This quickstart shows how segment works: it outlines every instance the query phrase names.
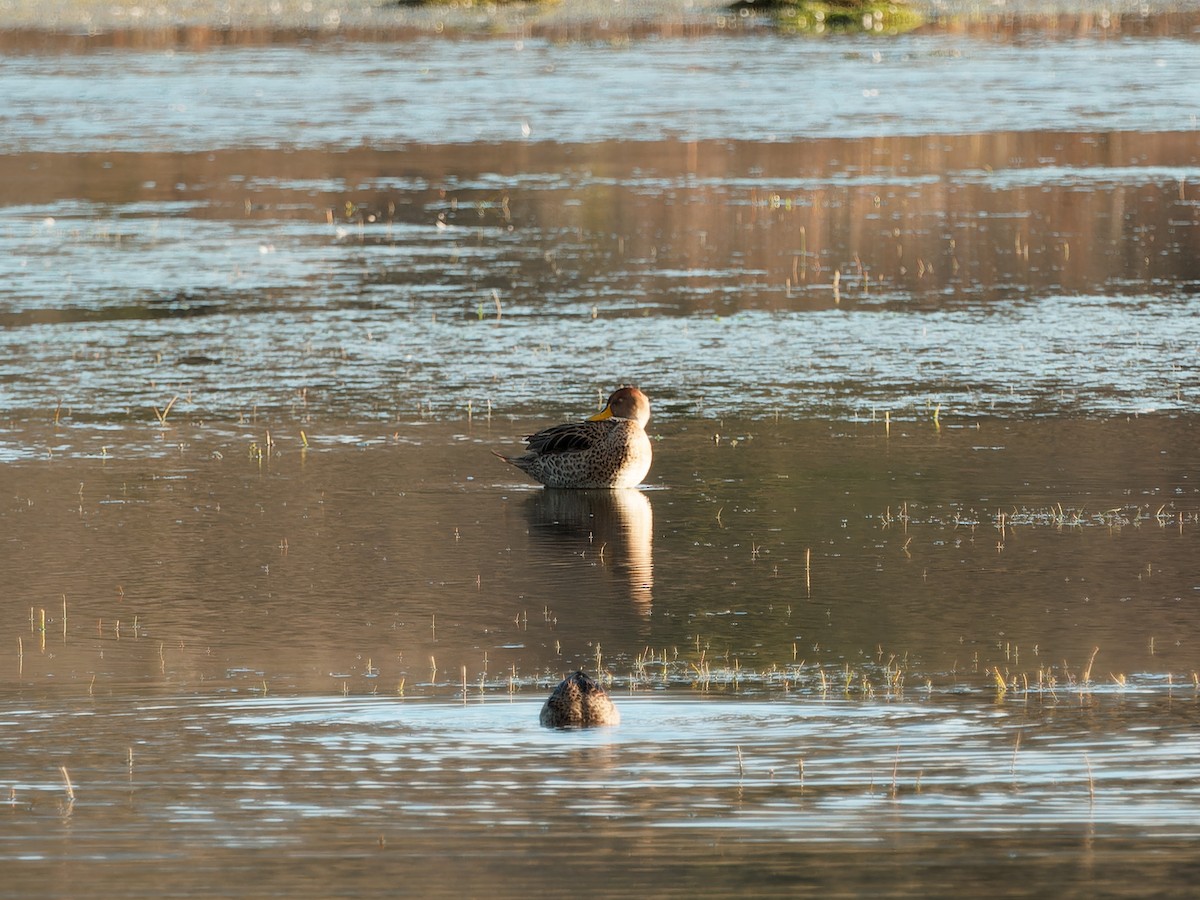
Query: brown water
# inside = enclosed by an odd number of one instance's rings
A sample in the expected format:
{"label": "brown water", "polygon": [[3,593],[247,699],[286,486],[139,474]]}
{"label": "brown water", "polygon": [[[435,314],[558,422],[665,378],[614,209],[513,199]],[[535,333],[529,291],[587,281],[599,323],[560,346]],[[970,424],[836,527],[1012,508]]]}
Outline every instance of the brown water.
{"label": "brown water", "polygon": [[[816,423],[727,421],[721,443],[704,423],[663,426],[649,488],[639,492],[542,491],[485,452],[512,440],[506,429],[434,425],[406,426],[387,444],[313,451],[281,438],[268,459],[253,459],[233,446],[193,448],[172,459],[49,461],[8,466],[6,521],[12,630],[29,625],[29,606],[47,609],[47,656],[29,635],[16,685],[62,677],[68,659],[76,678],[138,682],[176,669],[186,682],[233,678],[252,690],[361,691],[459,693],[464,665],[471,683],[535,678],[594,661],[596,646],[621,671],[651,651],[703,652],[713,666],[772,670],[806,663],[858,667],[892,654],[941,688],[994,668],[1073,673],[1099,644],[1098,673],[1172,672],[1190,682],[1196,634],[1188,613],[1195,598],[1196,442],[1191,424],[1169,419],[1120,422],[988,423],[942,432],[865,424],[849,429]],[[1075,447],[1069,462],[1054,451]]]}
{"label": "brown water", "polygon": [[[485,449],[510,440],[507,424],[404,424],[390,442],[307,451],[285,438],[262,460],[232,442],[195,446],[167,459],[49,459],[6,468],[3,715],[13,896],[87,879],[97,893],[187,893],[234,875],[249,893],[371,890],[399,878],[417,892],[481,891],[499,877],[504,895],[559,891],[564,868],[602,893],[650,882],[666,893],[760,891],[777,880],[845,893],[876,889],[917,896],[972,888],[1014,896],[1107,887],[1133,892],[1149,877],[1185,894],[1197,820],[1196,740],[1197,446],[1190,422],[1165,420],[985,422],[968,429],[732,421],[664,425],[649,489],[625,494],[544,492],[519,483]],[[538,706],[560,673],[598,660],[624,713],[619,729],[554,735],[537,726]]]}
{"label": "brown water", "polygon": [[[0,86],[0,561],[0,789],[4,896],[437,894],[1051,896],[1191,895],[1200,836],[1198,477],[1197,19],[1178,13],[1098,24],[1087,18],[959,29],[953,21],[895,40],[788,41],[765,30],[631,31],[616,41],[528,33],[485,39],[285,33],[190,41],[173,32],[86,37],[4,33]],[[636,380],[652,395],[655,465],[639,492],[551,492],[527,484],[488,453],[547,423],[583,416],[619,380]],[[578,666],[603,673],[623,713],[620,728],[556,734],[537,727],[538,706],[560,676]]]}

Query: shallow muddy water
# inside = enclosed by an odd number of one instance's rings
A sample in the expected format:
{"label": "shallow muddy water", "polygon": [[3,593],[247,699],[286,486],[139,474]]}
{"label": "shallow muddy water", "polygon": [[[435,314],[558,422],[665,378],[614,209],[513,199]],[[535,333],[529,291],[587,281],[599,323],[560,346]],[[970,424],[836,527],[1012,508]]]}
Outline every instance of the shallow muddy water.
{"label": "shallow muddy water", "polygon": [[[420,895],[788,894],[934,896],[1191,895],[1200,836],[1200,769],[1195,762],[1200,674],[1200,442],[1197,26],[1195,15],[988,29],[941,24],[897,39],[791,40],[763,29],[566,38],[527,31],[493,38],[263,35],[188,43],[168,35],[5,35],[0,58],[0,656],[1,896],[412,893]],[[544,492],[491,456],[539,426],[588,415],[612,385],[628,379],[651,394],[655,463],[641,491]],[[601,672],[624,717],[618,729],[558,733],[537,727],[539,704],[565,672]]]}
{"label": "shallow muddy water", "polygon": [[[11,53],[0,76],[6,111],[0,157],[6,200],[0,217],[1,414],[75,425],[59,450],[95,454],[118,439],[108,424],[150,420],[177,395],[174,415],[209,421],[392,421],[420,410],[460,418],[471,412],[541,413],[565,383],[588,389],[634,379],[653,389],[659,417],[712,414],[927,417],[940,405],[943,417],[1196,412],[1200,236],[1197,229],[1197,31],[1153,37],[921,33],[896,40],[792,41],[768,34],[606,43],[419,38],[398,45],[330,40],[275,46]],[[4,442],[7,456],[45,451]]]}
{"label": "shallow muddy water", "polygon": [[[656,884],[667,897],[762,892],[777,884],[842,896],[881,892],[891,896],[950,896],[974,889],[992,896],[1138,894],[1151,882],[1156,895],[1183,896],[1194,865],[1196,788],[1178,786],[1178,772],[1191,766],[1195,702],[1130,696],[1068,703],[1051,713],[926,703],[856,705],[836,701],[771,705],[645,697],[625,702],[626,722],[606,732],[546,734],[533,727],[538,705],[527,700],[474,702],[457,706],[362,699],[169,699],[130,704],[21,708],[5,717],[25,735],[8,758],[45,760],[38,734],[47,725],[76,744],[74,778],[83,779],[73,804],[22,782],[5,843],[22,856],[7,895],[27,895],[32,888],[95,897],[115,882],[131,895],[191,894],[204,882],[235,894],[301,894],[397,889],[417,894],[553,895],[571,878],[573,893],[606,896]],[[1090,735],[1096,721],[1151,717],[1161,729],[1118,744]],[[1063,741],[1072,732],[1090,734],[1077,743]]]}
{"label": "shallow muddy water", "polygon": [[[486,448],[507,445],[525,424],[405,424],[390,441],[307,450],[283,437],[265,458],[251,457],[237,437],[205,443],[195,434],[171,457],[27,460],[8,464],[1,522],[9,565],[2,625],[9,638],[0,684],[10,839],[2,852],[19,867],[13,897],[86,874],[99,895],[118,883],[183,894],[235,871],[250,887],[304,893],[310,882],[364,890],[398,877],[419,893],[492,890],[506,896],[558,892],[563,866],[589,880],[584,894],[655,884],[665,893],[762,891],[774,883],[918,896],[978,888],[1013,896],[1111,888],[1132,893],[1148,877],[1181,896],[1189,888],[1200,791],[1193,757],[1197,720],[1197,447],[1191,422],[1157,418],[1119,421],[984,421],[971,429],[732,420],[663,425],[648,489],[636,492],[548,492],[520,483]],[[624,719],[617,729],[552,734],[537,726],[538,707],[558,677],[577,666],[607,673]],[[145,884],[134,873],[163,863],[172,871]]]}

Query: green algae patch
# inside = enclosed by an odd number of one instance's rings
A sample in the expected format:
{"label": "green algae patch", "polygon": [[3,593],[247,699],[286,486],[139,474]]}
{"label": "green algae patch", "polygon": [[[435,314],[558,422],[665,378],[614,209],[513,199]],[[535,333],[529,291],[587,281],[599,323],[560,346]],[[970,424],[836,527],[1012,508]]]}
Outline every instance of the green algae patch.
{"label": "green algae patch", "polygon": [[850,33],[898,34],[910,31],[924,23],[924,17],[909,4],[894,2],[858,2],[854,0],[743,0],[732,5],[734,9],[760,12],[771,19],[781,31],[807,34]]}
{"label": "green algae patch", "polygon": [[424,8],[441,8],[471,10],[485,10],[501,8],[524,7],[543,7],[556,5],[562,0],[389,0],[384,6]]}

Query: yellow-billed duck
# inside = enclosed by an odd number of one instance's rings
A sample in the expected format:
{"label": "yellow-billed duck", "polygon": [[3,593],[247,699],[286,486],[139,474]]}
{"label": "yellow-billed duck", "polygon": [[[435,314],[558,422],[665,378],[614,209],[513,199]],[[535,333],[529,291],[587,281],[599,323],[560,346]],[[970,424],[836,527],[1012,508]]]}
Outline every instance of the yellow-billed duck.
{"label": "yellow-billed duck", "polygon": [[511,457],[492,450],[497,457],[521,469],[547,487],[585,489],[633,487],[640,483],[651,467],[652,448],[644,429],[650,417],[649,400],[637,387],[624,386],[612,393],[602,411],[584,421],[553,426],[526,437],[528,448],[524,455]]}

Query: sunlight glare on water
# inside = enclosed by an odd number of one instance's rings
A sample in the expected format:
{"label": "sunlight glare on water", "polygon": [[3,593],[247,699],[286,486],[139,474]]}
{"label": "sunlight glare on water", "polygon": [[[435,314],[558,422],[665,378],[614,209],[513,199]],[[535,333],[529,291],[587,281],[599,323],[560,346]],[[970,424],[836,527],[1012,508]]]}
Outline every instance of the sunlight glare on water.
{"label": "sunlight glare on water", "polygon": [[1100,122],[1113,131],[1195,129],[1200,62],[1194,39],[1120,40],[1030,40],[1010,43],[934,33],[877,41],[807,41],[767,35],[702,41],[635,40],[621,46],[528,39],[519,42],[416,38],[398,55],[371,43],[335,42],[310,47],[228,48],[198,52],[131,54],[120,51],[54,58],[52,70],[42,56],[15,57],[0,73],[0,94],[9,98],[0,143],[6,149],[198,150],[226,146],[353,147],[365,138],[378,148],[410,143],[497,142],[519,140],[526,122],[534,140],[584,143],[618,139],[720,140],[733,136],[761,140],[973,132],[1003,130],[1091,128]]}

